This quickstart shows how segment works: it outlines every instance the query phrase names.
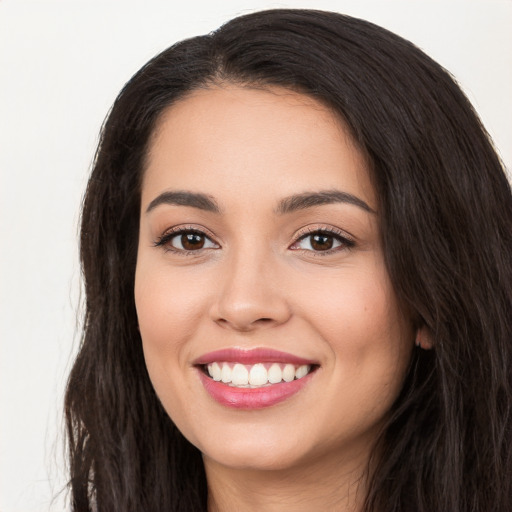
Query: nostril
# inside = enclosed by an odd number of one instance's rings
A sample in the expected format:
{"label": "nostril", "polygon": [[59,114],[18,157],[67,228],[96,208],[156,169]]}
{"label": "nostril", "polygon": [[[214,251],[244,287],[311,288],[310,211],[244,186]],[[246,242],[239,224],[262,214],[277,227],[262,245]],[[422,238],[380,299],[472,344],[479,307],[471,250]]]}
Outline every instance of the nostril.
{"label": "nostril", "polygon": [[216,323],[221,326],[226,327],[232,327],[242,332],[246,332],[251,331],[258,327],[269,326],[273,324],[276,320],[272,318],[268,317],[262,317],[255,320],[249,321],[244,322],[239,319],[235,319],[231,320],[224,318],[220,318],[216,319]]}
{"label": "nostril", "polygon": [[283,288],[279,288],[279,291],[268,289],[268,281],[263,281],[255,287],[253,283],[248,283],[243,279],[238,279],[236,272],[225,285],[221,288],[211,303],[210,318],[222,327],[227,327],[242,331],[250,331],[257,328],[269,327],[284,323],[291,317],[291,311]]}

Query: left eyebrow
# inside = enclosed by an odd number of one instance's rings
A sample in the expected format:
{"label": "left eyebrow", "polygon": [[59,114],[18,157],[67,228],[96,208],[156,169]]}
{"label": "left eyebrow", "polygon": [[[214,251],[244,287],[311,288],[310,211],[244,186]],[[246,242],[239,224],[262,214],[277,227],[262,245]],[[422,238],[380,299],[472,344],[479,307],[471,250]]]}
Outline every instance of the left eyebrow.
{"label": "left eyebrow", "polygon": [[186,191],[168,191],[161,194],[151,201],[151,202],[147,208],[146,213],[148,213],[159,205],[166,204],[180,206],[187,206],[214,213],[220,213],[220,209],[219,207],[213,198],[205,194]]}
{"label": "left eyebrow", "polygon": [[376,213],[366,202],[356,196],[349,193],[337,190],[326,190],[328,191],[311,192],[307,192],[295,195],[285,198],[280,201],[276,210],[277,214],[288,214],[300,210],[322,205],[337,203],[347,203],[358,207],[369,213]]}

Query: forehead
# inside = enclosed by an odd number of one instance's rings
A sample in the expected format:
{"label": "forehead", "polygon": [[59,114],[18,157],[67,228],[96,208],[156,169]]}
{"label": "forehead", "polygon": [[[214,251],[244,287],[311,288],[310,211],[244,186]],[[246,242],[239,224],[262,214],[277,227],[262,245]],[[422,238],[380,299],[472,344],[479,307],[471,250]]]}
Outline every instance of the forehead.
{"label": "forehead", "polygon": [[228,85],[196,90],[167,109],[160,118],[151,140],[143,183],[143,204],[165,189],[197,190],[217,196],[227,192],[236,193],[237,197],[262,194],[270,199],[275,194],[290,195],[302,190],[339,189],[362,196],[372,207],[376,206],[366,160],[341,120],[335,113],[311,97],[281,88],[260,89]]}

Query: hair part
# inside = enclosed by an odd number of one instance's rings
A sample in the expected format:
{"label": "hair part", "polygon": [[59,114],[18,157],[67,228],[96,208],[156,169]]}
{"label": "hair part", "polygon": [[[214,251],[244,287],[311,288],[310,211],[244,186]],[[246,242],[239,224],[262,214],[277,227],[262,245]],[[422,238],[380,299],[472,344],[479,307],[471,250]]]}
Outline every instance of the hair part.
{"label": "hair part", "polygon": [[450,74],[408,41],[370,23],[338,14],[308,10],[270,10],[235,18],[213,33],[179,42],[147,63],[122,89],[105,123],[83,204],[80,247],[86,298],[84,330],[80,350],[70,376],[65,399],[70,465],[73,511],[206,510],[207,488],[200,452],[184,439],[167,415],[154,392],[144,362],[133,296],[139,225],[141,184],[151,138],[162,112],[194,90],[224,83],[261,87],[281,87],[305,94],[327,105],[346,124],[370,163],[372,180],[379,200],[380,228],[386,264],[397,297],[431,334],[434,345],[432,352],[415,349],[402,391],[395,403],[372,460],[372,475],[365,507],[366,512],[453,510],[471,512],[506,509],[512,502],[512,328],[509,316],[512,302],[512,195],[503,167],[474,110]]}

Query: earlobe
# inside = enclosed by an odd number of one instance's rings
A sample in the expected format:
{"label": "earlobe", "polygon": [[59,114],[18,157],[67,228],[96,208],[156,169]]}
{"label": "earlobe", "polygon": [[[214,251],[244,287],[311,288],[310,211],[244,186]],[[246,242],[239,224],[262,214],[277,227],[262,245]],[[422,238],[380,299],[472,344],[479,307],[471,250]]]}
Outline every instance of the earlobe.
{"label": "earlobe", "polygon": [[424,350],[429,350],[433,348],[433,339],[431,331],[425,326],[421,326],[423,327],[418,328],[416,334],[415,345],[420,348]]}

